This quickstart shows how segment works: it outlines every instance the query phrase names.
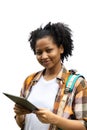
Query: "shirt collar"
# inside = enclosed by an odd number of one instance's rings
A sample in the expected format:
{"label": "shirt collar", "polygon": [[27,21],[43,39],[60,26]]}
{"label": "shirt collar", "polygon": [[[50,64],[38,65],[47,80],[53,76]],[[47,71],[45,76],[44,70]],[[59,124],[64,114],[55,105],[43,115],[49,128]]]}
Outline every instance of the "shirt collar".
{"label": "shirt collar", "polygon": [[[56,78],[58,81],[63,81],[61,82],[65,83],[66,73],[70,73],[69,72],[65,67],[63,64],[62,67]],[[33,78],[33,82],[38,82],[38,81],[42,75],[45,70],[46,69],[42,70],[36,73],[36,75],[34,79]]]}
{"label": "shirt collar", "polygon": [[63,82],[61,83],[65,83],[66,75],[68,73],[70,73],[65,67],[63,64],[62,67],[56,78],[58,78],[56,79]]}

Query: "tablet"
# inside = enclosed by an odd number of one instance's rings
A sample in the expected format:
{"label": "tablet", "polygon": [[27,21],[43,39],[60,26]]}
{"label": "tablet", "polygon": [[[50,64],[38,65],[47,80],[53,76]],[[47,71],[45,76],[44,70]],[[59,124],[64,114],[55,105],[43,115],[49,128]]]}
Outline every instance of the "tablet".
{"label": "tablet", "polygon": [[3,93],[3,94],[17,104],[25,108],[26,109],[27,109],[32,112],[32,111],[37,110],[39,109],[33,104],[26,99],[24,98],[13,95],[5,93]]}

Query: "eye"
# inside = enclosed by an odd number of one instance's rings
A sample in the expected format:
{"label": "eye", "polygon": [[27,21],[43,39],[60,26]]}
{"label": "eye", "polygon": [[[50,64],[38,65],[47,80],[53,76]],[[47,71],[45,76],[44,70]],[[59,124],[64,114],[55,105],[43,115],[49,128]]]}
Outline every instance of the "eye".
{"label": "eye", "polygon": [[49,53],[54,49],[47,49],[46,52]]}
{"label": "eye", "polygon": [[42,53],[42,51],[36,51],[36,55],[41,55]]}

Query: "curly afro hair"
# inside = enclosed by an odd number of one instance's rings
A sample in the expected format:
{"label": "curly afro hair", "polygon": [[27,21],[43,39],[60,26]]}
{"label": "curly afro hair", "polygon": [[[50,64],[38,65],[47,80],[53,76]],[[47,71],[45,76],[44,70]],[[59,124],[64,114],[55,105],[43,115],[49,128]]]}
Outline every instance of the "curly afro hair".
{"label": "curly afro hair", "polygon": [[59,23],[53,23],[49,22],[48,24],[43,27],[41,26],[35,30],[30,33],[30,36],[28,41],[30,42],[30,46],[31,48],[34,52],[35,55],[35,47],[37,40],[47,36],[51,36],[53,39],[55,43],[59,48],[61,44],[62,45],[64,49],[64,53],[62,54],[61,55],[61,59],[63,63],[65,57],[67,60],[69,56],[72,56],[72,51],[74,47],[73,42],[72,38],[71,40],[72,35],[71,32],[72,32],[70,28],[69,29],[68,25],[58,22]]}

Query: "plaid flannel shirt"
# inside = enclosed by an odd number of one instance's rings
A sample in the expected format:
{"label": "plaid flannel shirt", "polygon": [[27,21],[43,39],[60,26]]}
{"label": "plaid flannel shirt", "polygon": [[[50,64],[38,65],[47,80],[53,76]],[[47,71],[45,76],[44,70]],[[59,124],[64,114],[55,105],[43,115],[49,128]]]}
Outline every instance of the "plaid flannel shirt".
{"label": "plaid flannel shirt", "polygon": [[[68,98],[65,106],[63,112],[62,117],[64,117],[68,119],[73,119],[71,120],[75,119],[81,121],[85,126],[87,129],[87,81],[81,77],[76,81],[73,91],[70,93],[68,93]],[[57,76],[56,78],[59,85],[60,86],[55,99],[54,107],[53,111],[56,115],[58,113],[58,109],[61,102],[61,100],[65,92],[66,80],[67,82],[68,77],[70,74],[70,73],[63,65],[62,68],[60,72]],[[38,82],[40,78],[43,73],[43,71],[42,71],[32,74],[25,79],[23,86],[21,90],[21,94],[20,95],[25,98],[28,98],[29,94],[30,93],[33,86],[34,85]],[[58,130],[59,128],[55,127],[57,126],[51,125],[50,126],[49,130]]]}

